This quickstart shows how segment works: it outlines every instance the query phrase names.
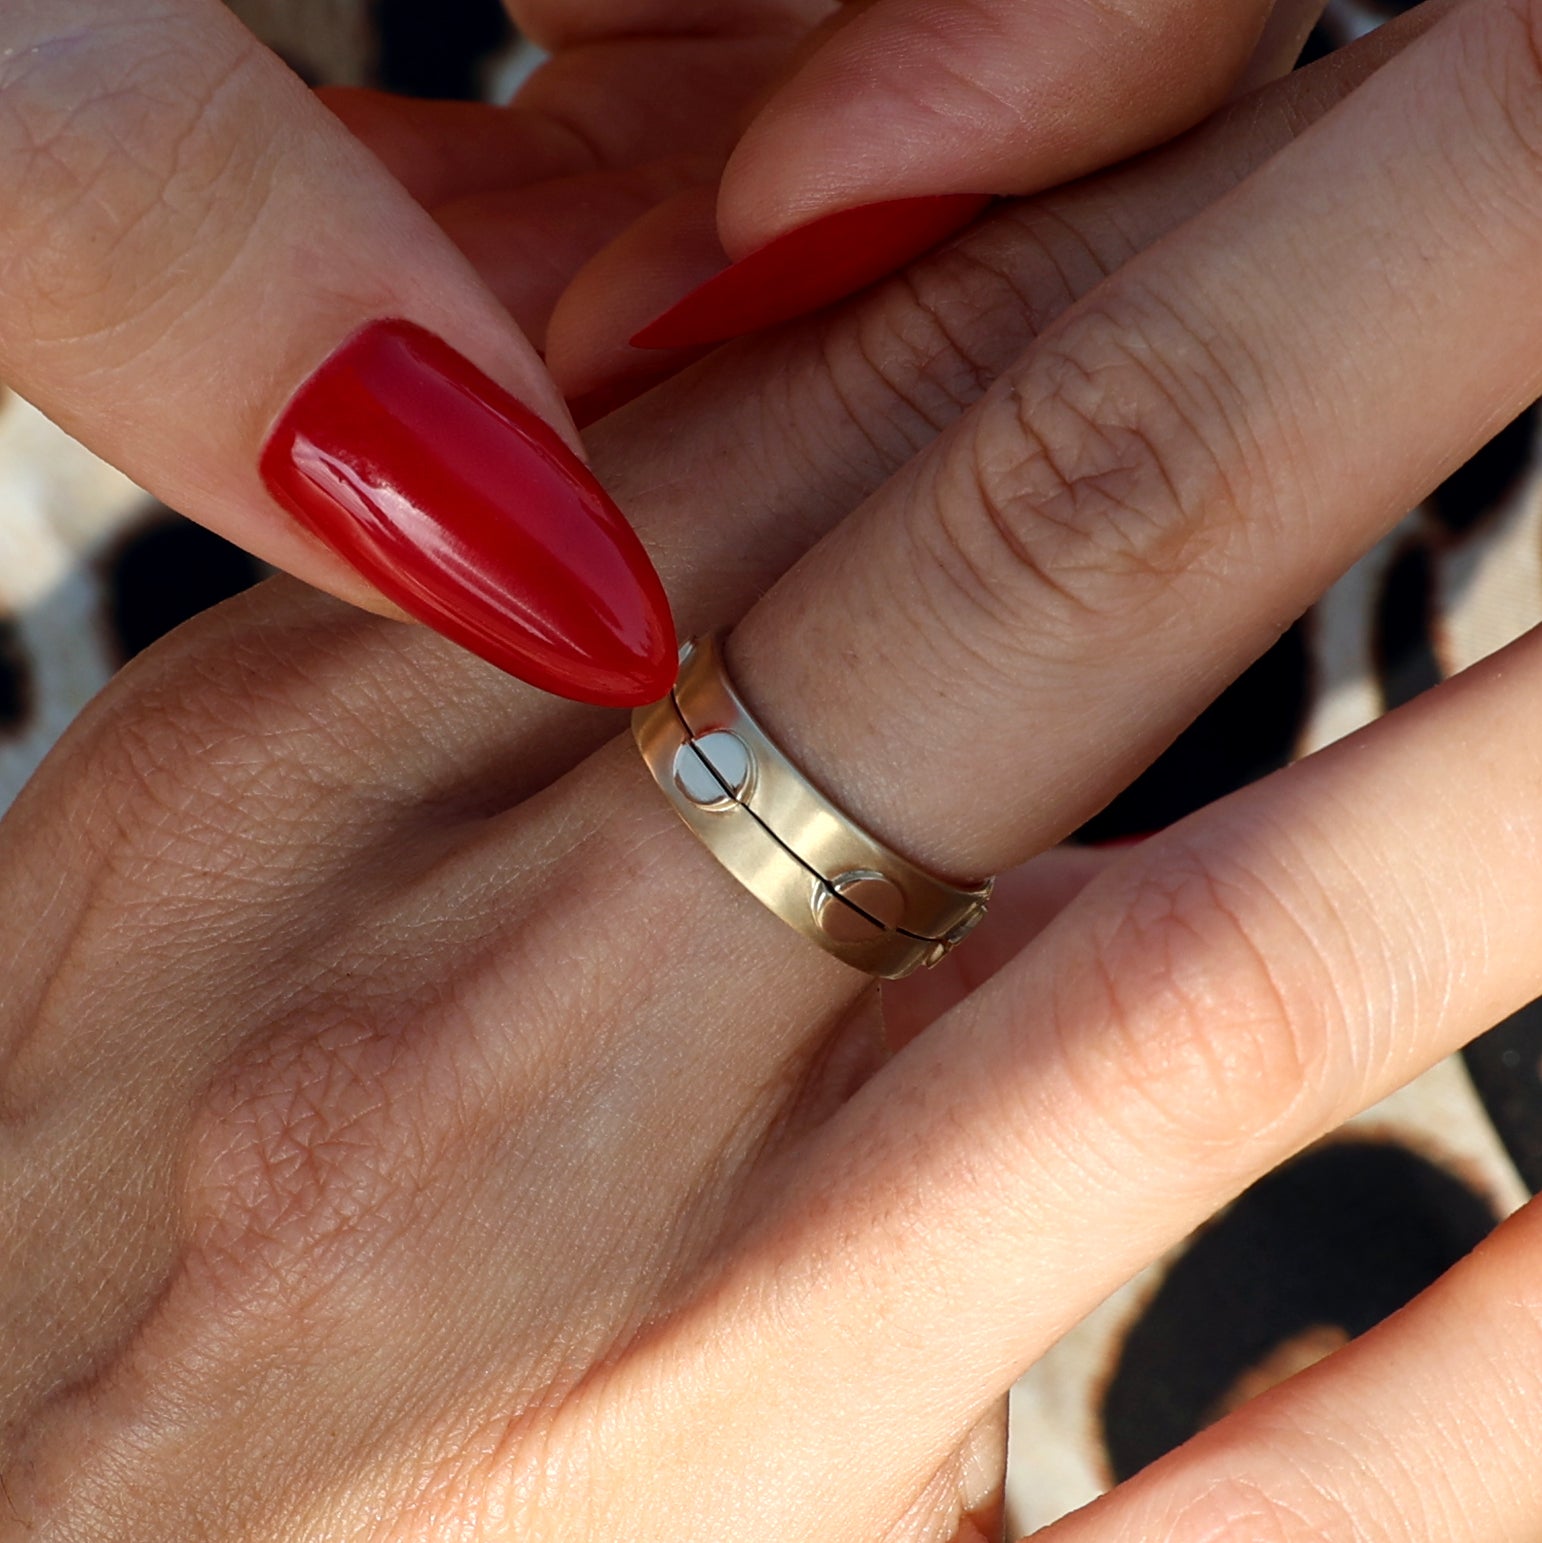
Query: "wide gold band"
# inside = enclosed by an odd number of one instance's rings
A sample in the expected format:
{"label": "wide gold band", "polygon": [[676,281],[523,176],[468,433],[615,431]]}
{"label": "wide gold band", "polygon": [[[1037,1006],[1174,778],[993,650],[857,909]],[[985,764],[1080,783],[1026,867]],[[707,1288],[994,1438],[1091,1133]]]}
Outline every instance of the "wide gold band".
{"label": "wide gold band", "polygon": [[962,888],[944,883],[898,855],[842,813],[787,760],[744,706],[727,677],[718,640],[710,636],[685,645],[678,683],[670,697],[634,713],[633,735],[657,783],[680,816],[727,869],[781,919],[843,961],[870,974],[895,979],[941,960],[983,918],[993,884]]}

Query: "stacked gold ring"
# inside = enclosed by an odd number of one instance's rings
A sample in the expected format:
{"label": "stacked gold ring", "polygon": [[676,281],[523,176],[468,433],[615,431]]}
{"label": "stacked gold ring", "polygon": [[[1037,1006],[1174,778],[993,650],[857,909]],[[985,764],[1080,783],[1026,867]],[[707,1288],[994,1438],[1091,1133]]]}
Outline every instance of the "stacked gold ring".
{"label": "stacked gold ring", "polygon": [[747,710],[726,675],[719,639],[710,636],[685,645],[679,679],[670,697],[635,712],[632,731],[646,763],[671,805],[726,869],[790,926],[848,964],[873,975],[895,979],[936,963],[968,935],[985,914],[993,883],[961,888],[939,880],[897,854],[845,815],[794,767]]}

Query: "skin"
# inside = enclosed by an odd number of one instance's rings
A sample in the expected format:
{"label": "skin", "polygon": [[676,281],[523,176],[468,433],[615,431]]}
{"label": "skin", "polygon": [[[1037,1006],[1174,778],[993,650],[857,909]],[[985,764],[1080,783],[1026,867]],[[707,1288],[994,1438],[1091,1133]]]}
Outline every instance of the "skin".
{"label": "skin", "polygon": [[[1109,861],[1052,855],[1017,869],[989,929],[943,973],[887,994],[888,1044],[873,991],[740,893],[658,799],[614,719],[536,696],[424,635],[280,581],[183,630],[127,670],[75,728],[0,827],[0,903],[16,922],[0,1011],[5,1231],[4,1538],[766,1538],[977,1539],[990,1523],[1000,1399],[1012,1378],[1107,1292],[1269,1168],[1538,993],[1542,644],[1533,636],[1365,732]],[[1542,10],[1515,0],[1477,0],[1405,23],[1143,164],[1018,209],[838,315],[727,351],[600,426],[594,456],[663,557],[687,628],[735,619],[735,674],[768,721],[894,842],[954,872],[1027,858],[1181,725],[1197,698],[1541,383]],[[1240,1412],[1045,1538],[1509,1540],[1540,1528],[1529,1433],[1542,1370],[1528,1210],[1400,1318]],[[928,529],[958,554],[901,625],[875,632],[878,605]],[[962,721],[989,800],[948,797]],[[904,693],[905,760],[887,754],[895,691]],[[1328,382],[1344,416],[1339,439],[1313,415]],[[1044,375],[1065,386],[1063,414],[1041,406]],[[802,623],[815,653],[773,645]],[[1141,345],[1110,352],[1109,317]]]}
{"label": "skin", "polygon": [[715,206],[717,232],[729,256],[738,257],[809,220],[867,202],[961,190],[1021,195],[1090,171],[1185,130],[1221,103],[1251,68],[1257,82],[1290,66],[1322,6],[1300,0],[1245,0],[1220,7],[1203,0],[846,0],[715,0],[709,7],[657,0],[515,0],[511,8],[527,35],[559,53],[602,48],[616,39],[643,36],[795,37],[797,44],[773,81],[759,92],[727,164]]}
{"label": "skin", "polygon": [[[714,200],[721,173],[760,103],[784,79],[829,8],[822,0],[715,0],[712,6],[605,3],[515,6],[521,20],[557,50],[508,111],[398,102],[365,93],[314,95],[213,0],[6,0],[0,33],[0,377],[155,495],[287,572],[356,604],[390,615],[392,607],[269,500],[256,472],[262,441],[298,385],[363,323],[400,316],[438,333],[579,445],[563,401],[615,375],[677,362],[638,358],[624,344],[637,324],[704,274],[701,232],[671,213],[626,266],[644,285],[615,287],[618,304],[583,314],[607,328],[598,358],[546,336],[555,304],[581,269],[644,218]],[[1234,83],[1243,61],[1225,50],[1180,93],[1191,120]],[[1181,126],[1155,104],[1174,95],[1164,87],[1148,105],[1122,113],[1124,150],[1154,143]],[[1062,138],[1025,119],[1014,142],[1044,141],[1034,155],[1045,183],[1081,167]],[[1154,0],[1153,35],[1170,37],[1206,0]],[[1130,58],[1115,49],[1105,62],[1088,56],[1108,81],[1143,79],[1155,53]],[[1108,116],[1091,96],[1068,104],[1063,128]],[[1095,6],[1076,25],[1093,45]],[[554,350],[555,379],[538,353]]]}

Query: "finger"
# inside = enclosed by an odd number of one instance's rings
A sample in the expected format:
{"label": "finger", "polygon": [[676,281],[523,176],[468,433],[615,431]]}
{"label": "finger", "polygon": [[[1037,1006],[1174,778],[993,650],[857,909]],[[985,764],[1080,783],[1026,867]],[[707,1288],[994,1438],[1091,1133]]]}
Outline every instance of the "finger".
{"label": "finger", "polygon": [[[508,109],[479,104],[420,102],[370,91],[336,90],[321,94],[328,105],[437,219],[538,347],[555,299],[587,259],[681,187],[715,185],[745,102],[760,91],[792,46],[785,37],[728,35],[699,38],[636,38],[593,42],[569,48],[534,73]],[[668,227],[678,245],[660,270],[676,288],[661,290],[656,309],[722,265],[721,249],[712,235],[707,262],[698,264],[689,228]],[[680,361],[653,357],[635,374],[658,380]],[[601,380],[569,382],[568,395],[588,394]]]}
{"label": "finger", "polygon": [[721,267],[721,250],[716,233],[716,179],[709,186],[703,185],[661,202],[588,260],[557,299],[548,321],[547,362],[554,379],[572,401],[606,389],[618,394],[617,407],[637,393],[625,391],[632,383],[658,380],[700,356],[698,349],[644,351],[631,347],[630,336],[684,290],[706,280]]}
{"label": "finger", "polygon": [[1258,43],[1234,91],[1234,95],[1243,95],[1258,89],[1294,68],[1325,8],[1325,0],[1275,0]]}
{"label": "finger", "polygon": [[[1362,547],[1542,387],[1542,282],[1533,257],[1542,226],[1542,7],[1461,7],[1229,197],[1129,266],[1048,333],[982,415],[1091,433],[1092,454],[1040,440],[999,453],[961,424],[922,472],[827,540],[735,633],[736,680],[801,766],[842,798],[872,794],[857,816],[944,872],[967,874],[1072,824],[1132,771],[1125,740],[1160,742]],[[815,1137],[798,1183],[778,1174],[779,1211],[753,1264],[788,1282],[766,1314],[787,1329],[766,1354],[827,1369],[835,1425],[806,1437],[815,1447],[865,1408],[896,1416],[848,1461],[876,1460],[904,1427],[917,1461],[949,1440],[1054,1337],[1263,1170],[1537,995],[1534,934],[1542,918],[1541,732],[1518,719],[1542,677],[1540,637],[1424,705],[1148,844],[1084,893],[1028,952],[876,1077]],[[970,487],[1005,470],[1025,480],[981,500],[992,547],[970,551],[955,524],[944,542],[905,551],[909,523],[965,507]],[[735,911],[749,947],[774,951],[786,927]],[[911,1348],[948,1320],[948,1348],[920,1378]],[[949,596],[906,607],[935,571],[947,575]],[[948,627],[955,587],[972,622]],[[868,1516],[845,1514],[839,1530],[865,1536]],[[1002,575],[1028,575],[1022,592],[994,590]],[[892,554],[894,584],[866,587]],[[1383,149],[1373,166],[1357,152],[1373,135]]]}
{"label": "finger", "polygon": [[880,0],[855,12],[764,108],[739,143],[725,176],[720,216],[725,247],[735,258],[833,211],[930,194],[965,192],[1022,195],[1070,179],[1173,136],[1221,104],[1258,44],[1269,7],[1258,0],[1218,8],[1191,0],[1144,0],[1138,5],[1112,6],[1084,0],[938,5],[929,0]]}
{"label": "finger", "polygon": [[[967,422],[785,580],[734,634],[734,677],[793,760],[888,840],[942,872],[972,876],[1076,823],[1391,521],[1542,387],[1542,281],[1533,258],[1542,222],[1542,82],[1541,11],[1501,3],[1460,7],[1231,195],[1151,250],[1053,327],[976,420],[998,411],[1027,444],[993,453]],[[835,1472],[908,1473],[942,1461],[983,1408],[1055,1336],[1264,1169],[1535,995],[1542,819],[1534,818],[1542,730],[1496,739],[1538,687],[1539,640],[1437,698],[1436,702],[1143,848],[1073,903],[1036,946],[906,1051],[760,1178],[775,1215],[660,1353],[687,1356],[713,1432],[742,1431],[745,1491],[779,1502],[758,1452],[795,1453],[835,1534],[872,1537],[899,1496],[880,1482],[852,1498]],[[718,979],[713,1022],[749,1018],[755,1033],[714,1040],[714,1070],[726,1106],[758,1054],[784,1076],[793,1019],[819,1023],[857,987],[742,891],[681,831],[672,854],[629,783],[617,792],[633,842],[646,825],[666,913],[679,919],[680,980]],[[819,1368],[787,1401],[735,1421],[745,1368],[727,1386],[691,1347],[713,1343],[716,1309],[766,1280],[762,1378],[785,1364]],[[906,542],[941,510],[968,511],[975,470],[1025,476],[978,503],[985,548]],[[768,1530],[794,1532],[806,1492]],[[1071,442],[1034,448],[1058,422]],[[832,1419],[808,1420],[810,1393]]]}
{"label": "finger", "polygon": [[645,347],[721,341],[828,304],[901,267],[968,223],[981,208],[969,195],[1023,195],[1066,181],[1173,137],[1219,105],[1233,90],[1258,45],[1270,7],[1262,0],[1215,8],[1201,0],[1143,0],[1136,6],[1111,6],[1091,0],[954,0],[880,0],[843,12],[843,21],[759,111],[727,162],[718,211],[721,244],[734,266],[678,301],[636,336]]}
{"label": "finger", "polygon": [[[756,92],[790,46],[782,37],[632,38],[573,47],[534,73],[512,107],[416,101],[368,91],[337,90],[321,94],[329,106],[428,209],[538,348],[555,301],[584,262],[683,188],[715,187],[732,135],[731,126],[745,98]],[[670,282],[689,285],[698,273],[683,231],[671,225]],[[661,379],[668,363],[654,355],[639,374]],[[564,383],[570,396],[587,393],[595,382]],[[715,237],[703,277],[722,261]]]}
{"label": "finger", "polygon": [[[1021,193],[1071,178],[1173,135],[1229,96],[1242,95],[1290,70],[1321,7],[1320,0],[1262,0],[1207,13],[1192,0],[1159,0],[1141,13],[1050,1],[1026,9],[1007,0],[959,0],[953,12],[924,0],[867,0],[846,7],[795,54],[786,72],[792,82],[770,96],[727,166],[717,217],[726,257],[710,281],[675,291],[631,340],[640,348],[669,348],[718,342],[823,307],[880,279],[969,224],[986,200],[944,194],[956,189]],[[1032,35],[1038,71],[1021,70],[1018,31]],[[1222,35],[1192,53],[1195,24]],[[865,133],[874,136],[857,156],[846,152]]]}
{"label": "finger", "polygon": [[1085,1510],[1038,1535],[1047,1543],[1099,1543],[1111,1537],[1161,1538],[1176,1543],[1237,1535],[1278,1538],[1283,1543],[1346,1543],[1367,1538],[1400,1543],[1499,1543],[1542,1534],[1542,1490],[1537,1483],[1534,1435],[1542,1378],[1536,1257],[1542,1244],[1542,1206],[1533,1201],[1405,1309],[1331,1357],[1258,1398]]}
{"label": "finger", "polygon": [[337,87],[319,90],[318,97],[427,208],[459,198],[607,168],[628,168],[679,155],[724,158],[733,143],[735,117],[779,67],[791,44],[781,36],[730,36],[691,38],[631,37],[570,48],[536,69],[509,106],[419,100],[371,90]]}
{"label": "finger", "polygon": [[423,100],[364,88],[330,87],[317,91],[317,97],[377,158],[425,209],[489,190],[521,187],[544,179],[577,175],[595,170],[597,155],[571,127],[548,116],[483,103]]}
{"label": "finger", "polygon": [[[875,1076],[763,1182],[776,1205],[664,1353],[711,1344],[716,1303],[743,1302],[748,1280],[777,1281],[748,1334],[765,1358],[726,1377],[695,1356],[688,1365],[717,1396],[701,1398],[703,1424],[743,1432],[740,1483],[758,1498],[771,1492],[758,1455],[794,1442],[819,1496],[835,1495],[838,1472],[899,1473],[955,1442],[986,1403],[1098,1302],[1274,1165],[1413,1077],[1542,990],[1534,942],[1542,920],[1542,730],[1529,706],[1542,686],[1542,635],[1533,635],[1408,709],[1154,838],[1085,891],[1027,953]],[[844,1535],[870,1536],[893,1495],[880,1483],[827,1517]],[[733,1401],[745,1378],[788,1391],[734,1424]],[[795,1387],[772,1373],[789,1363],[801,1368]]]}
{"label": "finger", "polygon": [[[1003,213],[959,245],[833,317],[724,351],[589,433],[597,465],[655,552],[685,630],[732,624],[811,545],[964,412],[1052,318],[1142,248],[1228,190],[1432,24],[1445,5],[1429,0],[1415,11],[1254,98],[1202,133],[1141,165]],[[447,782],[484,804],[488,762],[465,751],[464,739],[481,745],[487,721],[500,723],[498,786],[511,801],[549,783],[610,737],[610,723],[553,704],[513,700],[493,682],[462,681],[452,702],[419,695],[418,669],[403,659],[413,682],[402,691],[421,708],[402,729],[398,765],[405,767],[410,743],[420,775],[442,796]],[[565,303],[555,318],[547,344],[556,358]],[[430,683],[445,668],[437,655],[420,670]]]}
{"label": "finger", "polygon": [[544,347],[550,316],[573,276],[590,258],[658,206],[686,190],[716,189],[718,164],[706,158],[680,158],[631,168],[602,170],[465,196],[434,209],[434,217],[533,344]]}
{"label": "finger", "polygon": [[[807,444],[830,445],[830,467],[896,469],[904,457],[885,453],[891,444],[913,454],[1017,356],[1039,327],[1137,251],[1212,201],[1355,86],[1448,7],[1430,0],[1395,22],[1220,116],[1170,150],[1000,214],[817,330],[808,331],[805,349],[839,389],[789,397],[769,419],[758,401],[745,404],[759,438],[771,435],[769,465],[808,466]],[[579,273],[554,314],[548,341],[548,361],[569,394],[595,391],[607,383],[672,373],[684,356],[630,346],[630,339],[679,295],[718,272],[723,260],[713,220],[696,199],[659,208]],[[732,366],[713,375],[712,399],[719,417],[740,401]],[[813,484],[800,490],[803,504],[821,504],[824,490]],[[672,412],[676,424],[690,416],[687,403]]]}
{"label": "finger", "polygon": [[219,6],[199,0],[139,6],[82,0],[65,15],[47,0],[17,0],[0,21],[0,373],[66,428],[157,495],[272,562],[356,602],[390,602],[526,680],[595,700],[643,700],[667,677],[670,638],[664,598],[639,544],[570,448],[565,411],[528,344],[433,223],[293,77]]}
{"label": "finger", "polygon": [[1095,848],[1065,845],[1055,848],[999,877],[987,916],[971,936],[969,948],[955,951],[935,968],[883,985],[884,1019],[889,1045],[902,1048],[1014,959],[1091,881],[1123,857],[1125,848]]}
{"label": "finger", "polygon": [[789,41],[780,37],[728,35],[724,37],[631,37],[567,49],[535,70],[508,107],[479,102],[431,102],[348,86],[330,86],[315,93],[428,209],[465,196],[608,168],[635,167],[672,156],[723,157],[732,149],[734,117],[786,58]]}
{"label": "finger", "polygon": [[357,139],[361,139],[425,209],[477,194],[525,187],[547,179],[637,167],[683,155],[722,161],[732,146],[734,117],[779,65],[789,47],[783,38],[730,36],[707,39],[655,39],[640,37],[570,49],[536,70],[508,107],[481,102],[434,102],[348,86],[327,86],[316,94]]}

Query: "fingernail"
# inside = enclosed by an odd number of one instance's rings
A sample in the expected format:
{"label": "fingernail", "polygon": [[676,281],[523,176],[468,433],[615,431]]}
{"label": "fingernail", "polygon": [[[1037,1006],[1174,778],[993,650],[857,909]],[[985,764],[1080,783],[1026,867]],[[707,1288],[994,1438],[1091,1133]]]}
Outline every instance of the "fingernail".
{"label": "fingernail", "polygon": [[701,346],[717,343],[797,317],[851,295],[904,266],[974,220],[991,200],[986,196],[963,194],[898,200],[841,211],[784,234],[708,280],[631,338],[632,347],[657,349]]}
{"label": "fingernail", "polygon": [[352,335],[302,386],[267,439],[259,467],[270,493],[304,525],[408,613],[500,668],[548,692],[597,704],[628,706],[659,700],[675,678],[676,644],[668,602],[656,571],[624,516],[554,429],[439,338],[414,324],[388,319]]}

